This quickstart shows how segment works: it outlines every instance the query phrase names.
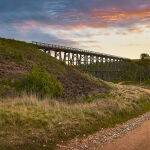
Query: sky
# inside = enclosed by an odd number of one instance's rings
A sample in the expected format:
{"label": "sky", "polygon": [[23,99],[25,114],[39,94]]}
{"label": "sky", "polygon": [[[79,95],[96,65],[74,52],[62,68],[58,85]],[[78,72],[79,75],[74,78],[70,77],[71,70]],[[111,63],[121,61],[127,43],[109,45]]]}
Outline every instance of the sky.
{"label": "sky", "polygon": [[88,50],[120,56],[134,59],[139,58],[141,53],[150,53],[150,0],[0,0],[0,37],[12,38],[21,40],[32,41],[37,41],[58,44],[67,46],[80,48]]}

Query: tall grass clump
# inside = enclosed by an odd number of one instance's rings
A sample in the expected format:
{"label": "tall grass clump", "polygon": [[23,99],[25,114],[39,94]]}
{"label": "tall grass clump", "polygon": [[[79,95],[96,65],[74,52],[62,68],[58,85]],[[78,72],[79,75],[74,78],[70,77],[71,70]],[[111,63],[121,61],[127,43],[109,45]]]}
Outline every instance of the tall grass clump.
{"label": "tall grass clump", "polygon": [[22,94],[23,91],[29,95],[34,94],[38,97],[40,98],[49,97],[57,97],[61,96],[63,92],[63,88],[60,82],[53,76],[47,72],[43,69],[39,69],[38,67],[33,67],[32,71],[26,74],[22,79],[17,82],[17,91]]}

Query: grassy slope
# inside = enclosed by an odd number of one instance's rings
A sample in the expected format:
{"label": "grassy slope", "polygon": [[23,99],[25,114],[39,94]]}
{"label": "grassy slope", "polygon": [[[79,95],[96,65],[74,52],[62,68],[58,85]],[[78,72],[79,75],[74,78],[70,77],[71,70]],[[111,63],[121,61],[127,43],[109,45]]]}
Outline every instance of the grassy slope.
{"label": "grassy slope", "polygon": [[73,138],[77,136],[81,136],[92,133],[102,128],[111,127],[118,123],[125,121],[140,114],[150,110],[150,95],[146,94],[143,90],[135,87],[115,86],[109,95],[96,98],[93,102],[87,103],[67,104],[54,101],[45,100],[40,102],[34,97],[27,97],[17,98],[13,100],[11,99],[7,99],[0,103],[0,149],[5,150],[13,150],[25,149],[25,150],[54,149],[56,144],[63,140],[67,140]]}
{"label": "grassy slope", "polygon": [[44,53],[37,49],[34,45],[23,42],[21,42],[13,40],[4,39],[0,39],[0,89],[1,87],[0,95],[6,96],[7,95],[9,96],[14,94],[15,93],[13,87],[11,87],[11,83],[15,80],[19,80],[23,74],[27,73],[27,72],[31,71],[32,67],[36,65],[38,67],[43,68],[56,78],[57,78],[58,81],[62,83],[64,90],[63,98],[76,98],[82,96],[86,96],[90,94],[94,91],[101,92],[107,91],[109,87],[104,82],[96,81],[98,80],[88,76],[81,73],[72,67],[67,67],[64,63],[57,60]]}

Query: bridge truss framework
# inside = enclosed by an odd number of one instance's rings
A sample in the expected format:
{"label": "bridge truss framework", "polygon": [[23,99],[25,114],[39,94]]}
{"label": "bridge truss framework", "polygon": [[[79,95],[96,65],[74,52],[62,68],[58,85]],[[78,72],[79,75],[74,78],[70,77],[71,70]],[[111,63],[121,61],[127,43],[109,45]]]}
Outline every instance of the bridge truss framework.
{"label": "bridge truss framework", "polygon": [[[80,66],[83,70],[88,72],[99,78],[110,81],[113,80],[120,79],[121,81],[121,76],[124,72],[124,69],[123,69],[130,61],[130,59],[106,54],[90,51],[85,50],[81,49],[68,47],[64,46],[57,45],[44,43],[38,42],[31,42],[35,45],[40,49],[46,53],[57,59],[66,63],[67,65]],[[98,65],[92,69],[91,65],[93,65],[96,64]]]}
{"label": "bridge truss framework", "polygon": [[44,43],[38,42],[33,42],[35,41],[31,42],[36,45],[40,49],[44,51],[44,52],[49,54],[57,59],[65,62],[66,64],[71,65],[77,65],[84,64],[84,65],[96,63],[105,63],[117,62],[121,62],[130,61],[128,60],[130,59],[121,57],[105,54],[81,49],[68,47],[64,46],[57,45]]}

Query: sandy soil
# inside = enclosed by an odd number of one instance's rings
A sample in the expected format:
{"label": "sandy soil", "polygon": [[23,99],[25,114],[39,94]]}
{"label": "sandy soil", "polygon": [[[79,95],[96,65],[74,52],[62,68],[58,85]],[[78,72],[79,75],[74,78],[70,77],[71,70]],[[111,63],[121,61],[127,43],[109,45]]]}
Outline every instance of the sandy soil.
{"label": "sandy soil", "polygon": [[122,137],[117,139],[110,143],[107,143],[103,148],[99,147],[96,149],[107,150],[150,150],[150,121],[145,121],[141,126],[132,131],[131,131],[127,134]]}

